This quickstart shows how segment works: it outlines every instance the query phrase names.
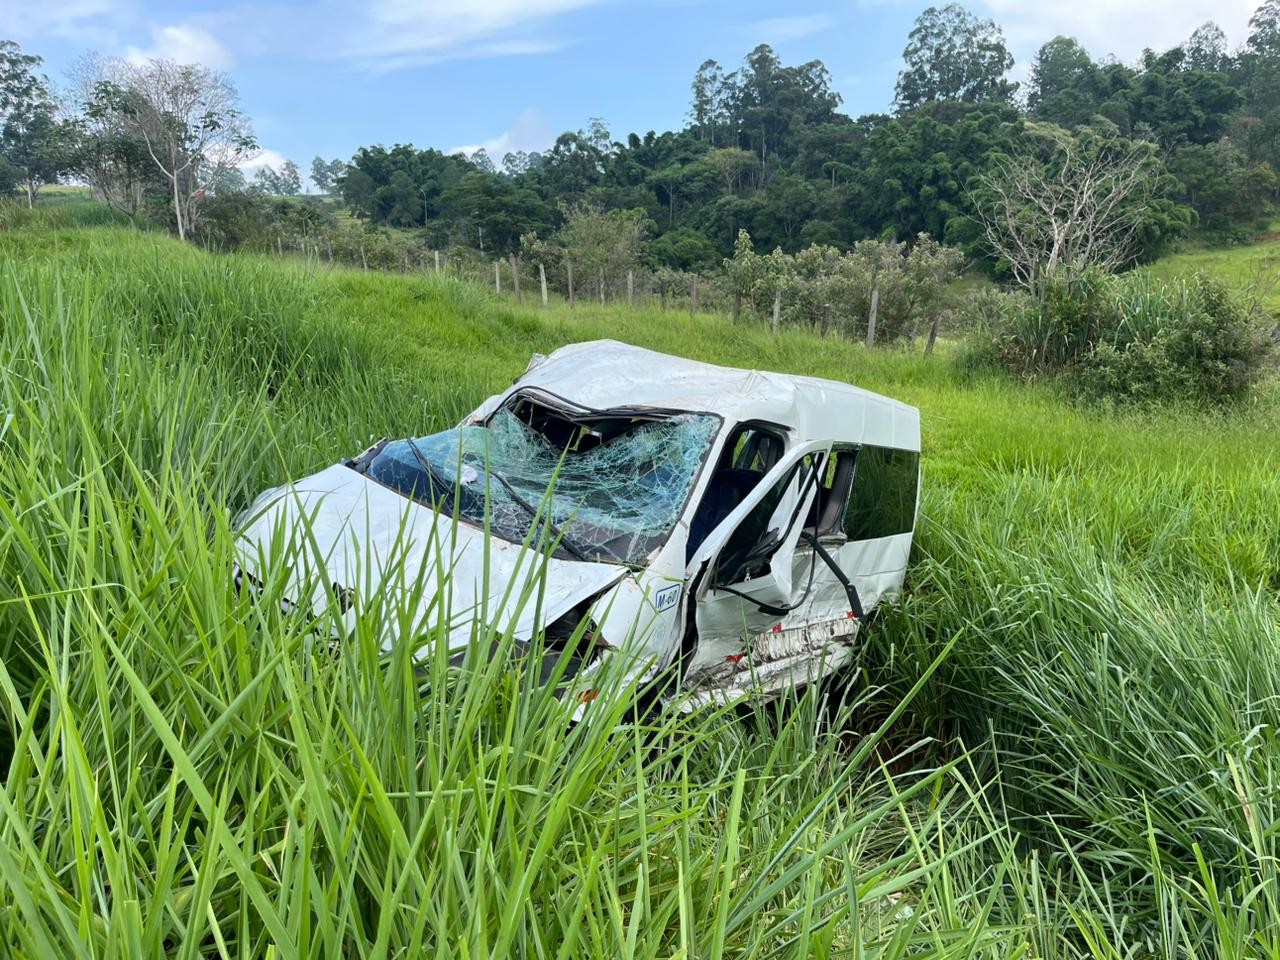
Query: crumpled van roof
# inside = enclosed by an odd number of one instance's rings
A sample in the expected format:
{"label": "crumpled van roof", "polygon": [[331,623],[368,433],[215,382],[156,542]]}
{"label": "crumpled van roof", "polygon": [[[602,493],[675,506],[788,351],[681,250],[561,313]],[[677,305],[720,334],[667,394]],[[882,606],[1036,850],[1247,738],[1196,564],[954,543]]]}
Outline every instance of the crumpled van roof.
{"label": "crumpled van roof", "polygon": [[827,439],[916,450],[920,448],[919,412],[916,408],[846,383],[805,376],[724,367],[664,354],[609,339],[568,345],[535,362],[497,402],[514,393],[533,387],[591,410],[637,407],[716,413],[731,422],[762,420],[796,430],[799,440]]}

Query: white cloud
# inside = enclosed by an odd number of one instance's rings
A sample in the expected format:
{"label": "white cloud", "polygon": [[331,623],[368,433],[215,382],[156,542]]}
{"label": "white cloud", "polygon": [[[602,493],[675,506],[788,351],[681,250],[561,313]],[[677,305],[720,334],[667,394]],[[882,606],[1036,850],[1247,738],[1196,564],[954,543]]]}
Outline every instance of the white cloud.
{"label": "white cloud", "polygon": [[1247,23],[1260,0],[1074,0],[1070,3],[1027,3],[1022,0],[984,0],[989,12],[1003,28],[1013,50],[1020,61],[1029,61],[1040,45],[1058,35],[1075,36],[1096,58],[1112,54],[1126,62],[1134,61],[1144,48],[1164,50],[1186,40],[1196,27],[1211,19],[1222,28],[1233,45],[1243,42],[1248,32]]}
{"label": "white cloud", "polygon": [[814,14],[799,16],[766,18],[745,25],[741,30],[762,42],[773,44],[804,38],[831,28],[835,22],[833,17],[827,14]]}
{"label": "white cloud", "polygon": [[124,4],[119,0],[3,0],[0,4],[0,18],[5,24],[6,32],[21,37],[25,37],[45,32],[63,35],[75,32],[83,22],[115,13]]}
{"label": "white cloud", "polygon": [[139,63],[151,59],[163,59],[185,64],[195,63],[217,70],[229,69],[233,62],[230,52],[211,33],[201,28],[184,24],[164,26],[156,25],[151,26],[151,47],[144,49],[130,46],[124,55],[129,62]]}
{"label": "white cloud", "polygon": [[283,165],[287,158],[279,151],[265,147],[249,158],[244,160],[237,165],[249,180],[262,168],[269,166],[277,170]]}
{"label": "white cloud", "polygon": [[604,0],[376,0],[369,8],[367,25],[357,33],[343,52],[365,68],[382,71],[464,57],[486,57],[545,52],[562,47],[565,40],[539,33],[553,16],[599,4]]}
{"label": "white cloud", "polygon": [[507,131],[481,143],[454,146],[448,153],[463,153],[469,155],[482,147],[496,166],[501,166],[503,156],[508,152],[523,151],[543,151],[554,142],[556,135],[539,109],[531,106],[524,109]]}

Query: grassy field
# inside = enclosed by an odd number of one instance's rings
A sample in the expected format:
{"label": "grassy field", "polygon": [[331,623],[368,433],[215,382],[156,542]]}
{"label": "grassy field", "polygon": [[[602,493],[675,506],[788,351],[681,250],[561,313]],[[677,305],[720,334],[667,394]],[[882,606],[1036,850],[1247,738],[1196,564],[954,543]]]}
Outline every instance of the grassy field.
{"label": "grassy field", "polygon": [[[518,307],[459,281],[341,272],[247,256],[211,256],[163,238],[54,215],[10,218],[0,237],[0,770],[0,940],[13,956],[158,957],[617,956],[1280,957],[1280,741],[1279,401],[1270,387],[1241,409],[1114,416],[1067,405],[1051,391],[965,370],[950,353],[930,358],[655,309]],[[898,396],[923,410],[925,498],[906,602],[876,623],[844,700],[818,695],[740,713],[657,718],[655,731],[603,722],[566,729],[553,702],[501,665],[461,676],[434,662],[421,689],[405,656],[378,657],[378,620],[398,611],[372,609],[334,657],[317,650],[311,626],[230,588],[231,517],[259,489],[347,457],[381,435],[422,434],[447,425],[519,374],[533,352],[604,336],[706,360],[830,376]]]}
{"label": "grassy field", "polygon": [[1246,292],[1247,296],[1256,297],[1273,314],[1280,316],[1280,222],[1276,222],[1257,243],[1228,247],[1194,247],[1158,261],[1153,267],[1153,272],[1164,277],[1186,274],[1198,271],[1217,276]]}

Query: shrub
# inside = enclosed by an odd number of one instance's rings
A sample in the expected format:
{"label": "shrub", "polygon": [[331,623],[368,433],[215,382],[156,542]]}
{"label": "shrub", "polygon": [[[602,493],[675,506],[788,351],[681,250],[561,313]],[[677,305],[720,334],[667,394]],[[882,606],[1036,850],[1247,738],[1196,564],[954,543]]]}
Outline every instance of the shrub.
{"label": "shrub", "polygon": [[1113,276],[1090,270],[1076,280],[1055,279],[1046,284],[1042,297],[996,315],[989,344],[1001,365],[1025,377],[1059,376],[1073,393],[1092,399],[1139,404],[1183,400],[1218,403],[1240,399],[1263,374],[1273,345],[1259,317],[1220,282],[1202,275],[1165,281],[1144,272]]}

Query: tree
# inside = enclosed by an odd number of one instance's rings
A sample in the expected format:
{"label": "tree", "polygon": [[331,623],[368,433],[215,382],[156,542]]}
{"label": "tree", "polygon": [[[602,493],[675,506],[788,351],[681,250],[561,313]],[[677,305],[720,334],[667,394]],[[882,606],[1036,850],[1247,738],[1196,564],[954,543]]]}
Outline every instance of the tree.
{"label": "tree", "polygon": [[482,172],[491,174],[496,173],[496,167],[484,148],[480,147],[473,152],[469,157],[470,161],[476,168]]}
{"label": "tree", "polygon": [[403,170],[397,170],[392,176],[389,183],[376,191],[375,200],[380,220],[395,226],[407,227],[423,224],[423,207],[416,188],[409,174]]}
{"label": "tree", "polygon": [[241,168],[237,167],[226,167],[211,181],[208,191],[216,196],[224,196],[231,194],[249,193],[245,176]]}
{"label": "tree", "polygon": [[1210,20],[1196,29],[1183,47],[1187,65],[1190,69],[1207,72],[1223,72],[1227,67],[1230,60],[1225,32],[1215,23]]}
{"label": "tree", "polygon": [[718,135],[722,127],[727,127],[726,95],[728,87],[723,69],[715,59],[708,59],[699,66],[693,81],[689,117],[700,138],[707,140],[715,147]]}
{"label": "tree", "polygon": [[279,194],[286,196],[298,196],[302,190],[301,175],[298,166],[291,160],[285,160],[278,173],[279,181]]}
{"label": "tree", "polygon": [[110,106],[109,89],[100,85],[121,83],[123,62],[89,54],[76,61],[69,72],[72,83],[72,100],[79,113],[77,121],[77,145],[74,158],[74,172],[86,181],[95,195],[111,207],[131,217],[136,215],[148,190],[164,189],[143,139],[134,135],[124,117]]}
{"label": "tree", "polygon": [[760,165],[754,153],[735,147],[712,149],[705,156],[705,160],[715,171],[724,184],[725,191],[731,193],[736,192],[747,178],[758,172]]}
{"label": "tree", "polygon": [[941,8],[929,7],[917,19],[903,54],[907,66],[898,76],[895,97],[895,108],[902,113],[929,102],[954,101],[971,103],[991,101],[1010,103],[1018,85],[1005,78],[1014,62],[999,27],[991,19],[979,19],[958,4],[951,3]]}
{"label": "tree", "polygon": [[58,117],[58,104],[45,78],[35,73],[43,61],[38,56],[23,54],[16,42],[0,40],[0,156],[4,159],[8,177],[25,188],[28,206],[34,207],[40,186],[55,181],[73,166],[74,128]]}
{"label": "tree", "polygon": [[1268,163],[1250,164],[1243,149],[1228,138],[1208,144],[1183,144],[1168,157],[1169,170],[1180,183],[1180,195],[1197,212],[1199,229],[1207,233],[1246,239],[1269,220],[1273,212],[1272,200],[1276,193],[1277,177]]}
{"label": "tree", "polygon": [[650,225],[642,210],[604,210],[590,205],[580,204],[565,210],[566,223],[558,234],[567,260],[572,263],[580,283],[596,285],[600,298],[604,300],[606,288],[616,283],[626,272],[638,265],[645,235]]}
{"label": "tree", "polygon": [[518,176],[528,171],[529,167],[529,154],[521,150],[507,152],[502,158],[502,171],[510,176]]}
{"label": "tree", "polygon": [[573,202],[579,199],[587,190],[601,181],[604,173],[603,158],[597,148],[581,133],[564,132],[559,136],[549,151],[544,155],[540,178],[549,193],[565,202]]}
{"label": "tree", "polygon": [[1255,12],[1249,23],[1250,35],[1240,58],[1246,96],[1244,141],[1252,163],[1266,161],[1280,169],[1280,0],[1267,0]]}
{"label": "tree", "polygon": [[328,195],[336,192],[339,180],[346,170],[346,162],[336,158],[326,163],[321,156],[315,156],[311,164],[310,173],[310,180],[322,194]]}
{"label": "tree", "polygon": [[534,192],[509,180],[473,169],[447,189],[441,198],[442,211],[454,221],[462,238],[472,243],[482,252],[504,254],[518,252],[521,235],[531,232],[550,233],[552,212]]}
{"label": "tree", "polygon": [[1250,53],[1261,57],[1272,58],[1280,56],[1280,0],[1267,0],[1257,8],[1249,22],[1250,34],[1247,41],[1247,47]]}
{"label": "tree", "polygon": [[356,166],[351,166],[337,185],[340,189],[344,201],[355,216],[362,219],[371,218],[375,211],[375,197],[376,185],[370,174]]}
{"label": "tree", "polygon": [[1098,112],[1102,98],[1101,73],[1088,52],[1073,38],[1058,36],[1042,45],[1037,52],[1032,64],[1027,93],[1027,109],[1032,116],[1070,128],[1086,123]]}
{"label": "tree", "polygon": [[973,201],[990,250],[1007,264],[1017,282],[1038,293],[1043,282],[1062,274],[1069,280],[1082,274],[1090,266],[1112,271],[1133,262],[1141,243],[1144,220],[1163,192],[1163,167],[1151,143],[1087,136],[1078,139],[1060,128],[1044,127],[1041,152],[999,157],[979,178]]}
{"label": "tree", "polygon": [[275,196],[282,194],[281,178],[275,169],[268,165],[264,165],[257,170],[254,179],[254,185],[260,193]]}
{"label": "tree", "polygon": [[250,157],[257,147],[250,126],[238,107],[238,94],[226,74],[197,65],[181,65],[172,61],[152,59],[143,64],[121,64],[118,72],[122,82],[103,82],[95,92],[95,109],[114,114],[131,136],[141,140],[170,194],[179,238],[185,239],[196,224],[203,194],[227,169]]}
{"label": "tree", "polygon": [[739,230],[733,257],[724,259],[723,266],[730,282],[733,293],[733,317],[735,321],[739,318],[743,297],[751,298],[756,286],[765,274],[769,258],[756,255],[748,230]]}
{"label": "tree", "polygon": [[814,60],[795,67],[785,67],[769,45],[761,43],[747,55],[741,68],[726,79],[724,99],[728,113],[730,129],[736,133],[740,145],[754,150],[762,164],[794,155],[787,134],[791,131],[828,122],[834,118],[841,97],[830,88],[830,76],[822,62]]}
{"label": "tree", "polygon": [[255,184],[264,193],[275,196],[297,196],[302,191],[301,174],[297,165],[292,160],[285,160],[278,170],[267,165],[260,168],[255,177]]}
{"label": "tree", "polygon": [[605,121],[599,117],[591,117],[588,121],[588,128],[584,131],[580,130],[579,135],[602,157],[606,157],[615,152],[615,146],[612,141],[611,134]]}

